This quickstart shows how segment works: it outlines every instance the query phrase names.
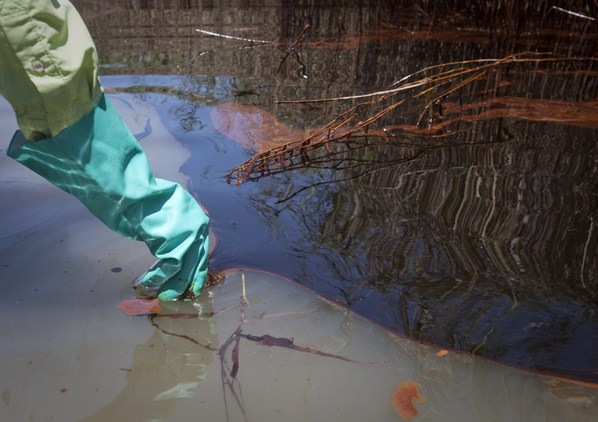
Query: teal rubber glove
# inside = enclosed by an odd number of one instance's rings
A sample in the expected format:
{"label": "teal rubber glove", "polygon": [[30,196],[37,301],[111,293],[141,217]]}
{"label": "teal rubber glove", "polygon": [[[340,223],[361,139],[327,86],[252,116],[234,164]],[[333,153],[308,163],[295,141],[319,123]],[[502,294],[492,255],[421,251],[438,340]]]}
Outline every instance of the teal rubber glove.
{"label": "teal rubber glove", "polygon": [[8,149],[8,155],[23,164],[60,188],[76,197],[98,218],[111,229],[127,237],[145,242],[153,255],[160,259],[148,272],[136,281],[134,286],[141,296],[156,297],[162,300],[174,300],[188,293],[199,295],[205,282],[208,269],[209,219],[191,195],[178,184],[157,178],[152,175],[146,156],[135,138],[106,97],[102,95],[96,107],[79,121],[54,137],[32,143],[25,140],[21,132],[17,131]]}

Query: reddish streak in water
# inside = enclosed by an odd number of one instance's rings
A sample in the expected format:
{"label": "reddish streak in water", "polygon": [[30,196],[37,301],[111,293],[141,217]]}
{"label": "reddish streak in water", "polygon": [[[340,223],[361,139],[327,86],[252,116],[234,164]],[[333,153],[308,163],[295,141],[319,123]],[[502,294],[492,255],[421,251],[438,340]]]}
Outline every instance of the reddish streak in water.
{"label": "reddish streak in water", "polygon": [[396,411],[401,417],[404,420],[410,420],[418,415],[418,411],[415,407],[413,403],[414,400],[420,403],[424,403],[425,399],[420,393],[419,389],[421,385],[412,381],[403,381],[398,384],[396,389],[392,395],[392,404]]}
{"label": "reddish streak in water", "polygon": [[243,148],[258,152],[263,151],[291,142],[303,139],[309,133],[301,129],[291,127],[282,122],[273,114],[257,107],[233,103],[226,103],[214,107],[211,112],[211,118],[215,129],[240,144]]}
{"label": "reddish streak in water", "polygon": [[120,303],[118,307],[124,312],[129,315],[135,316],[140,315],[146,315],[160,313],[162,310],[158,299],[139,299],[127,299]]}

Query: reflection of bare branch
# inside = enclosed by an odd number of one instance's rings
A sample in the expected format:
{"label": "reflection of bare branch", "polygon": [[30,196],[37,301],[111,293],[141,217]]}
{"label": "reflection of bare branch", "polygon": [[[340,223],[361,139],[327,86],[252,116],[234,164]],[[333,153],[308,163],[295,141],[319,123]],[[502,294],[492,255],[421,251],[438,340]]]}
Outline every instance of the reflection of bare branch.
{"label": "reflection of bare branch", "polygon": [[300,65],[301,65],[302,69],[302,73],[303,77],[306,77],[306,67],[301,58],[300,52],[296,51],[296,47],[301,41],[305,36],[307,29],[311,26],[308,24],[306,24],[302,31],[294,42],[289,48],[285,50],[280,50],[287,52],[281,61],[277,70],[277,73],[280,73],[283,65],[291,52],[294,52],[297,60]]}
{"label": "reflection of bare branch", "polygon": [[567,10],[553,5],[551,8],[552,9],[571,15],[579,18],[586,19],[592,21],[596,21],[596,18],[591,17],[583,14]]}
{"label": "reflection of bare branch", "polygon": [[253,44],[275,44],[275,42],[241,37],[224,34],[214,32],[196,28],[195,31],[202,34],[211,36],[216,37],[240,41],[249,42]]}
{"label": "reflection of bare branch", "polygon": [[[350,150],[361,149],[365,145],[369,146],[394,144],[397,134],[396,129],[426,136],[444,137],[438,131],[450,124],[502,117],[537,119],[538,114],[528,107],[541,104],[529,98],[519,98],[527,104],[511,114],[494,112],[488,108],[492,101],[501,102],[496,92],[500,87],[501,70],[507,71],[514,65],[534,65],[533,71],[537,72],[539,63],[598,63],[597,57],[582,58],[558,57],[548,53],[533,53],[527,52],[496,59],[487,59],[460,61],[427,67],[400,79],[391,89],[365,94],[331,98],[282,101],[277,103],[296,104],[354,100],[365,100],[343,111],[327,124],[300,139],[260,152],[244,163],[232,169],[228,174],[228,181],[235,180],[237,184],[262,177],[303,167],[317,167],[337,170],[343,168],[340,164],[357,158],[347,158],[346,152],[332,146],[344,144]],[[416,101],[421,104],[416,123],[388,126],[381,130],[374,128],[374,124],[402,107],[409,107],[400,113],[401,118],[412,113]],[[568,112],[577,106],[579,110],[577,121],[595,116],[596,110],[593,102],[574,103],[564,107]],[[452,115],[448,120],[444,116],[444,103],[449,104],[450,97],[460,105],[449,110]],[[554,121],[563,122],[568,118],[556,112]],[[551,114],[543,113],[541,120],[551,121]],[[461,127],[451,128],[451,135],[463,131]],[[486,86],[478,87],[478,82],[486,79]],[[463,94],[466,88],[470,88],[467,98]],[[509,100],[509,104],[517,104],[516,100]],[[472,116],[467,112],[478,112]]]}
{"label": "reflection of bare branch", "polygon": [[[291,199],[304,191],[321,186],[342,182],[346,182],[358,179],[372,173],[395,166],[409,163],[420,159],[433,149],[444,148],[444,145],[427,145],[422,142],[418,147],[413,154],[405,158],[398,160],[389,160],[369,161],[363,160],[359,163],[364,170],[359,171],[358,166],[356,165],[350,168],[357,171],[349,177],[345,177],[317,182],[302,187],[287,195],[283,198],[275,202],[278,204],[283,203]],[[490,141],[486,142],[472,142],[466,143],[469,147],[496,143],[496,141]],[[413,147],[413,143],[409,144],[397,142],[392,144],[404,148]],[[347,169],[350,167],[331,166],[326,167],[334,170]],[[459,146],[465,146],[461,143],[451,143],[450,146],[454,147]],[[307,167],[317,167],[312,165]],[[279,172],[284,172],[284,169]],[[434,137],[432,134],[430,137]]]}

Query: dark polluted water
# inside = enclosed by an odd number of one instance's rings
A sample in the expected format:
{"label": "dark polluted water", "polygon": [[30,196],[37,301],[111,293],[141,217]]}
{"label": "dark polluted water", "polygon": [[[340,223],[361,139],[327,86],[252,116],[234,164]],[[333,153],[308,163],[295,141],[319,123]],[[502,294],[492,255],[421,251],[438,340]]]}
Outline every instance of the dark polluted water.
{"label": "dark polluted water", "polygon": [[[219,244],[212,263],[217,266],[258,268],[288,277],[400,334],[429,343],[468,352],[518,366],[595,382],[598,357],[596,194],[597,190],[596,101],[595,21],[540,4],[521,11],[525,18],[510,19],[504,10],[481,3],[477,16],[445,5],[413,4],[403,8],[385,3],[349,7],[304,3],[293,8],[274,4],[261,7],[233,3],[223,7],[176,7],[143,2],[88,13],[106,73],[138,74],[114,85],[115,90],[135,93],[155,104],[171,133],[191,152],[182,169],[211,215]],[[520,54],[515,61],[460,78],[455,74],[474,65],[449,65],[451,83],[388,99],[385,105],[407,101],[371,126],[371,142],[339,157],[302,166],[237,186],[224,183],[227,171],[249,159],[252,154],[300,139],[354,105],[364,108],[355,119],[371,117],[360,99],[296,104],[287,101],[354,96],[391,89],[401,79],[427,67],[447,63],[504,58]],[[354,144],[330,143],[338,155]],[[376,130],[391,136],[381,142],[375,136]],[[426,77],[442,74],[430,69]],[[364,142],[358,132],[353,143]],[[567,56],[578,60],[552,60]]]}
{"label": "dark polluted water", "polygon": [[[535,386],[519,393],[533,402],[563,405],[553,420],[593,420],[598,403],[593,390],[569,390],[558,383],[537,391],[534,382],[484,369],[478,379],[474,364],[464,372],[457,359],[472,355],[511,366],[594,385],[598,382],[598,169],[597,36],[596,11],[588,7],[569,10],[554,8],[546,2],[514,6],[477,2],[465,10],[449,2],[372,2],[358,6],[321,2],[283,3],[263,2],[108,2],[78,1],[78,5],[95,38],[102,64],[103,85],[144,145],[163,136],[175,140],[150,157],[161,171],[179,171],[209,212],[217,241],[211,264],[218,269],[245,268],[268,272],[292,281],[384,327],[386,331],[440,348],[426,354],[405,349],[401,369],[416,355],[416,369],[398,378],[421,383],[409,399],[427,420],[492,419],[493,405],[482,399],[497,394],[496,384]],[[242,174],[228,172],[258,154],[307,137],[349,109],[351,119],[328,128],[324,134],[330,139],[373,116],[379,116],[369,127],[324,146],[269,159],[269,167]],[[151,379],[158,401],[183,397],[195,388],[207,401],[210,371],[202,369],[178,384],[178,389],[168,390],[161,375]],[[259,300],[278,298],[291,315],[306,311],[291,307],[297,286],[277,290],[275,279]],[[182,327],[181,319],[166,320],[166,331],[200,332],[206,342],[219,343],[210,327]],[[166,334],[156,329],[135,355],[141,368],[146,359],[161,360],[150,352]],[[135,401],[134,387],[143,381],[130,374],[129,388],[95,417],[110,415],[120,401]],[[111,259],[106,270],[119,279],[133,278],[129,264]],[[534,413],[532,406],[509,401],[510,413],[496,412],[507,420]],[[218,306],[239,295],[226,285],[212,293]],[[331,337],[330,350],[352,351],[339,346],[347,335],[344,328]],[[402,87],[407,82],[415,85],[370,104],[380,96],[360,96]],[[195,366],[207,368],[219,358],[202,350]],[[282,322],[305,334],[296,341],[320,343],[306,335],[292,316]],[[175,360],[191,355],[192,345],[175,344]],[[359,360],[386,360],[388,355],[371,353],[358,349]],[[259,306],[256,298],[254,315],[286,313]],[[418,416],[389,409],[381,418]],[[442,351],[456,352],[457,360],[437,361]],[[323,102],[292,102],[341,97],[353,98]],[[450,395],[430,379],[446,381]],[[395,384],[397,391],[412,391],[409,384]],[[167,164],[170,153],[184,157]],[[451,369],[462,376],[448,381]],[[422,389],[427,402],[417,400]],[[158,352],[168,355],[168,344]],[[220,345],[228,338],[220,332]]]}

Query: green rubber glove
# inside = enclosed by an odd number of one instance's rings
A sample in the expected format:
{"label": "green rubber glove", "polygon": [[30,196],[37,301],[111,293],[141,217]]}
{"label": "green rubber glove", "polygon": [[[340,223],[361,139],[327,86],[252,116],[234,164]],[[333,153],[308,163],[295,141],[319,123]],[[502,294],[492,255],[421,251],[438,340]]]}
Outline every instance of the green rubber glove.
{"label": "green rubber glove", "polygon": [[136,281],[134,287],[142,296],[151,297],[156,296],[162,300],[175,300],[188,292],[198,296],[204,284],[208,268],[208,218],[194,198],[178,184],[153,177],[146,156],[135,138],[106,97],[102,96],[96,107],[79,121],[54,137],[32,143],[25,140],[20,130],[15,134],[8,150],[8,155],[23,164],[60,188],[76,197],[98,218],[111,229],[127,237],[145,242],[153,255],[160,259],[148,272]]}

